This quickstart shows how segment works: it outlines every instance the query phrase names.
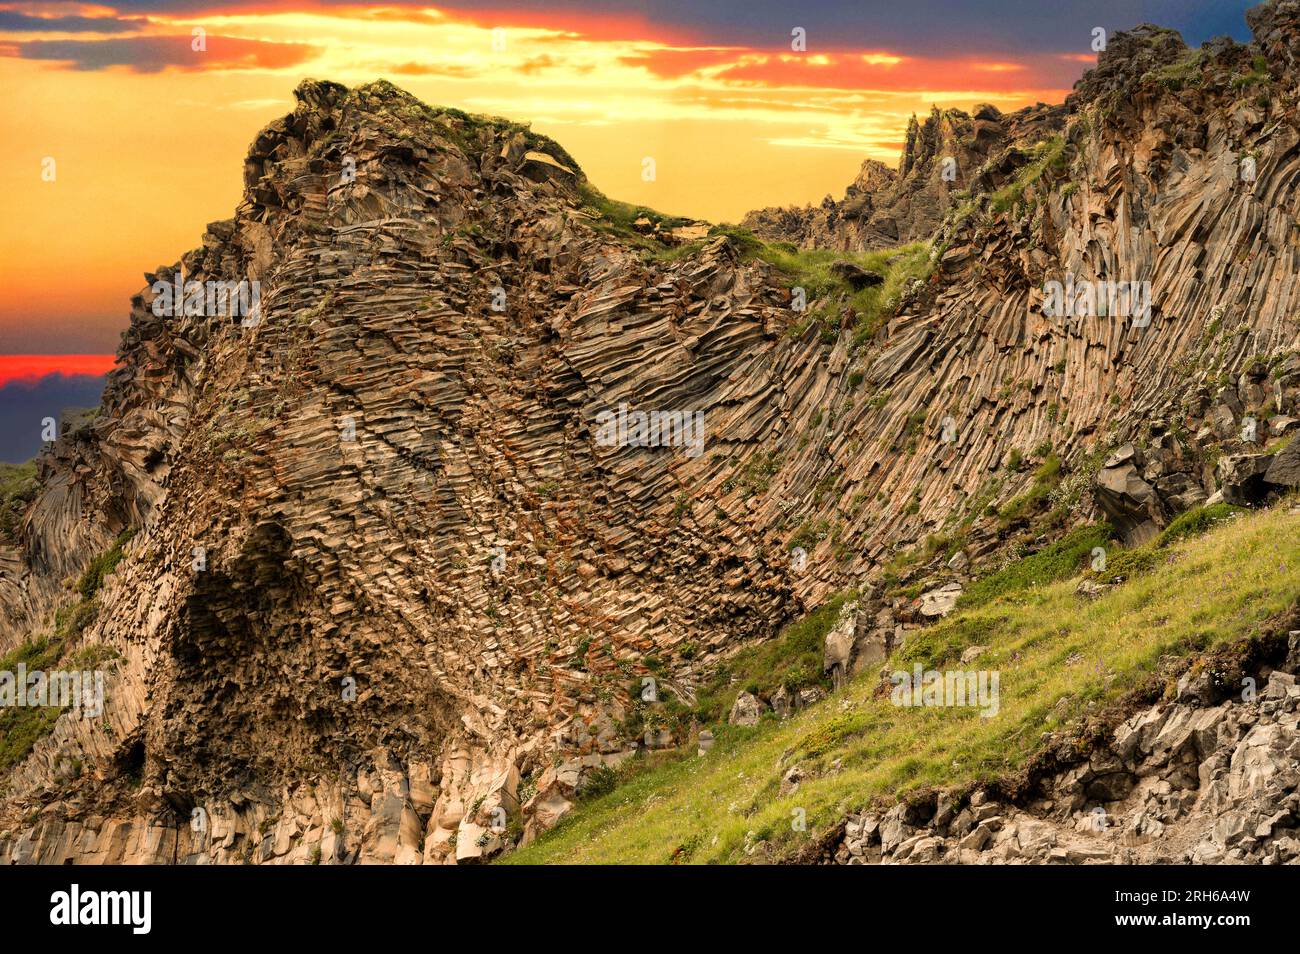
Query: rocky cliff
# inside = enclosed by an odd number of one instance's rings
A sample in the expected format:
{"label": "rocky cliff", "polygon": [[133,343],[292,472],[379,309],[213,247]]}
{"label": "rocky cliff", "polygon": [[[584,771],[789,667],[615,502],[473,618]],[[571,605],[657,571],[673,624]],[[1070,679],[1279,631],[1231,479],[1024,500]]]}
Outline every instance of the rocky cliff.
{"label": "rocky cliff", "polygon": [[911,117],[897,171],[875,160],[866,160],[841,201],[827,195],[817,207],[766,208],[750,212],[740,224],[766,240],[791,242],[802,247],[855,251],[886,247],[930,238],[953,204],[985,190],[1022,164],[1025,148],[1059,131],[1066,115],[1064,107],[1040,105],[1006,115],[987,103],[968,114],[960,110],[934,108],[922,123]]}
{"label": "rocky cliff", "polygon": [[[903,169],[866,168],[852,195],[822,216],[751,215],[760,236],[849,251],[925,237],[927,263],[863,333],[850,288],[833,283],[800,307],[801,276],[750,236],[632,213],[599,195],[560,145],[509,123],[426,106],[388,84],[302,83],[295,111],[258,134],[245,165],[245,197],[231,220],[210,224],[200,247],[146,277],[98,416],[62,436],[41,459],[42,490],[0,555],[0,648],[30,658],[103,660],[109,691],[102,716],[61,715],[12,759],[0,809],[0,856],[19,861],[468,862],[553,825],[587,779],[639,751],[683,742],[699,683],[720,660],[852,585],[865,593],[842,666],[904,640],[981,572],[1103,515],[1133,543],[1207,498],[1259,505],[1298,482],[1295,445],[1282,449],[1300,414],[1298,223],[1300,3],[1283,1],[1251,12],[1257,44],[1186,50],[1174,34],[1148,27],[1116,38],[1067,103],[1012,115],[939,113],[910,131]],[[1049,283],[1146,283],[1147,313],[1048,314]],[[178,275],[182,282],[258,282],[259,302],[245,315],[154,307]],[[957,180],[943,179],[942,158],[956,150]]]}

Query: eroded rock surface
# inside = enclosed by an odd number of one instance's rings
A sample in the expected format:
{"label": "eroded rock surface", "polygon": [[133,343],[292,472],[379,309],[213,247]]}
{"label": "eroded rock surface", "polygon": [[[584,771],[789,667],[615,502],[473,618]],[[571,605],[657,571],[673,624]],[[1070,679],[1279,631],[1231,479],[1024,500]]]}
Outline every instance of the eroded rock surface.
{"label": "eroded rock surface", "polygon": [[[803,327],[790,307],[792,280],[723,235],[664,236],[684,252],[654,257],[599,216],[573,157],[524,128],[427,107],[392,87],[303,83],[295,111],[259,134],[245,163],[245,197],[231,220],[210,224],[200,247],[146,277],[98,416],[65,433],[41,460],[43,490],[0,553],[0,649],[52,630],[75,600],[65,587],[127,527],[135,530],[69,646],[112,650],[103,717],[64,715],[6,779],[0,810],[0,857],[23,861],[476,862],[555,823],[583,790],[636,750],[686,742],[654,719],[644,680],[688,703],[711,664],[853,585],[862,595],[826,665],[839,679],[876,662],[975,576],[1081,522],[1112,514],[1135,541],[1197,502],[1223,495],[1216,463],[1234,455],[1265,498],[1291,485],[1285,449],[1260,471],[1272,419],[1300,419],[1300,277],[1292,260],[1300,215],[1298,3],[1286,0],[1251,15],[1271,62],[1267,81],[1234,83],[1259,50],[1219,43],[1198,62],[1196,83],[1174,84],[1158,73],[1186,52],[1164,31],[1117,38],[1066,105],[1011,116],[936,117],[909,133],[910,164],[895,177],[864,169],[857,225],[803,224],[781,233],[803,244],[855,249],[936,232],[931,276],[905,289],[873,338],[855,343],[844,301],[813,303],[841,316],[831,333]],[[1150,323],[1095,315],[1064,320],[1044,313],[1044,284],[1072,278],[1151,282]],[[188,280],[259,280],[257,320],[155,312],[153,285],[181,271]],[[627,410],[702,414],[700,443],[600,439],[601,415]],[[958,161],[960,185],[984,197],[978,214],[950,208],[936,158],[967,134],[984,162]],[[1038,153],[1015,144],[1060,132],[1059,160],[1023,177]],[[1045,444],[1061,469],[1048,496],[1031,461]],[[988,190],[1024,180],[1002,210],[989,209]],[[879,584],[906,553],[920,554],[888,588]],[[923,546],[960,530],[959,551]]]}
{"label": "eroded rock surface", "polygon": [[[1283,864],[1300,862],[1300,686],[1291,672],[1272,671],[1257,698],[1228,700],[1204,707],[1194,698],[1159,704],[1134,714],[1075,766],[1040,782],[1042,797],[1020,804],[1001,802],[980,790],[965,798],[941,794],[927,803],[900,805],[884,813],[865,813],[847,818],[841,836],[822,853],[822,861],[841,864],[1158,864],[1191,863]],[[1292,646],[1300,645],[1300,631],[1292,634]]]}
{"label": "eroded rock surface", "polygon": [[988,104],[976,107],[972,114],[956,109],[935,109],[921,122],[913,115],[907,129],[898,169],[892,169],[876,160],[866,160],[841,201],[828,196],[817,206],[758,209],[748,214],[741,223],[766,240],[791,242],[802,247],[856,251],[886,247],[930,238],[954,203],[1001,182],[1023,162],[1026,147],[1060,130],[1065,117],[1064,107],[1037,105],[1007,115]]}

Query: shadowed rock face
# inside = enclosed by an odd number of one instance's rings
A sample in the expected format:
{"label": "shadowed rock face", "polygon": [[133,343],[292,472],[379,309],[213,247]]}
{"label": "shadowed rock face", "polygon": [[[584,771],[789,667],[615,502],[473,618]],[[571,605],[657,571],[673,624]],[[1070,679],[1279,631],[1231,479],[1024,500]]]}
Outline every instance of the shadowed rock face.
{"label": "shadowed rock face", "polygon": [[[232,220],[209,225],[201,247],[146,279],[99,415],[42,458],[45,489],[0,557],[1,648],[51,628],[73,577],[125,527],[137,528],[77,642],[117,651],[103,719],[63,718],[10,775],[0,815],[0,856],[24,860],[474,861],[557,820],[587,776],[643,748],[685,741],[636,720],[635,686],[649,676],[687,705],[709,665],[846,587],[864,585],[844,660],[873,659],[931,614],[872,585],[895,553],[960,527],[968,560],[920,559],[908,579],[960,584],[999,558],[1102,513],[1089,490],[1107,452],[1131,442],[1142,468],[1109,489],[1150,488],[1149,507],[1118,498],[1108,510],[1158,522],[1215,491],[1213,458],[1254,448],[1239,438],[1242,419],[1271,401],[1278,417],[1296,417],[1299,279],[1289,259],[1299,212],[1295,73],[1243,92],[1213,60],[1195,88],[1117,74],[1137,92],[1014,116],[939,120],[917,127],[900,181],[930,182],[940,141],[971,134],[991,152],[1021,122],[1061,130],[1067,147],[1007,210],[946,217],[937,192],[909,193],[914,216],[894,215],[900,240],[938,223],[931,278],[904,289],[876,337],[855,347],[842,301],[811,303],[843,317],[840,334],[797,330],[789,278],[720,235],[662,257],[597,214],[579,167],[558,145],[510,124],[427,107],[393,87],[304,82],[296,111],[259,134],[245,164],[245,197]],[[1045,281],[1150,281],[1151,323],[1092,316],[1064,320],[1043,314]],[[260,305],[251,318],[154,314],[155,285],[180,271],[189,280],[259,281]],[[1002,521],[987,514],[1031,489],[1032,468],[1015,464],[1047,441],[1067,476],[1047,498]],[[644,443],[607,429],[620,410],[682,414]],[[1014,181],[1031,159],[1005,150],[988,188]],[[1279,4],[1269,34],[1295,30],[1295,4]],[[1257,153],[1255,180],[1235,178],[1233,159]],[[702,416],[702,446],[681,429]],[[866,229],[836,248],[875,244]],[[867,168],[859,193],[886,175]]]}

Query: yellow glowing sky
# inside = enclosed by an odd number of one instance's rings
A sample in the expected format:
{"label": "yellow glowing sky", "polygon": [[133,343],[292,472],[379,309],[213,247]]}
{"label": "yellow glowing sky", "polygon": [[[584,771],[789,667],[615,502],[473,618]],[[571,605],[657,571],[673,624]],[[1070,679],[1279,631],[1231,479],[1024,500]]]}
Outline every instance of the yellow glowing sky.
{"label": "yellow glowing sky", "polygon": [[[151,18],[138,35],[176,38],[167,62],[72,68],[67,61],[34,58],[21,44],[102,37],[26,31],[0,35],[0,142],[0,172],[8,202],[0,227],[0,352],[92,352],[113,350],[144,271],[169,263],[199,242],[205,222],[230,217],[241,196],[243,156],[258,129],[292,109],[292,89],[305,75],[355,85],[384,76],[425,101],[526,122],[563,144],[607,195],[672,213],[733,222],[751,208],[840,197],[865,157],[896,164],[907,119],[936,105],[966,108],[987,101],[1007,111],[1037,101],[1060,102],[1067,90],[1033,85],[1036,72],[1006,59],[928,62],[887,50],[792,53],[787,49],[760,50],[621,36],[618,24],[594,21],[591,33],[538,25],[494,29],[433,11],[382,19],[340,9],[331,14],[252,12],[226,16]],[[208,32],[207,52],[192,52],[186,42],[194,26]],[[640,163],[654,156],[657,180],[643,182]],[[41,180],[45,157],[55,159],[56,181]],[[107,13],[107,9],[58,4],[83,16]],[[229,38],[250,41],[236,56]]]}

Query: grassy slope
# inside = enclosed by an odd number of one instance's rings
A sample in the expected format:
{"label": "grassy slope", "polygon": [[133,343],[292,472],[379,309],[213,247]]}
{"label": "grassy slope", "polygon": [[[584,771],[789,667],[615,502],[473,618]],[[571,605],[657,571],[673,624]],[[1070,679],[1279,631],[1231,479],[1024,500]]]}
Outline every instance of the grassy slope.
{"label": "grassy slope", "polygon": [[[825,302],[821,311],[810,311],[794,326],[793,333],[801,335],[811,321],[820,322],[828,333],[838,332],[839,319],[837,302],[842,299],[855,312],[854,343],[860,345],[876,333],[883,321],[895,312],[901,295],[911,280],[927,281],[935,267],[930,257],[931,244],[925,241],[867,252],[850,252],[819,249],[798,249],[788,243],[763,244],[754,254],[772,264],[795,284],[804,288],[810,305],[817,298]],[[855,291],[832,271],[832,266],[840,261],[855,264],[882,277],[882,284]]]}
{"label": "grassy slope", "polygon": [[[1162,653],[1187,654],[1252,634],[1262,621],[1300,601],[1300,517],[1275,509],[1218,525],[1204,536],[1164,548],[1157,564],[1091,603],[1077,597],[1073,580],[1028,589],[967,610],[914,638],[893,661],[901,668],[918,658],[942,668],[984,668],[1001,672],[1001,712],[984,720],[975,709],[901,708],[875,696],[876,678],[859,678],[842,692],[780,724],[770,720],[753,729],[724,726],[713,751],[701,759],[689,753],[649,769],[604,796],[585,804],[533,845],[504,859],[507,863],[643,863],[744,861],[746,838],[768,840],[778,852],[794,848],[877,796],[892,796],[929,785],[959,786],[1023,767],[1035,753],[1043,733],[1063,726],[1090,704],[1113,700],[1153,672]],[[777,797],[781,775],[797,763],[809,774],[794,796]],[[961,667],[952,655],[973,642],[990,647],[975,663]],[[795,809],[806,810],[807,833],[794,831],[790,822]]]}
{"label": "grassy slope", "polygon": [[[861,345],[877,332],[883,321],[893,315],[908,284],[914,280],[928,281],[934,269],[930,242],[922,241],[867,252],[803,249],[786,242],[768,243],[758,238],[750,230],[732,225],[713,226],[707,238],[668,247],[651,235],[638,232],[632,224],[640,218],[657,225],[665,233],[692,220],[663,215],[650,208],[610,199],[588,182],[579,183],[578,193],[586,210],[595,215],[593,226],[641,250],[647,260],[667,264],[692,255],[722,234],[731,239],[743,259],[759,258],[773,265],[790,287],[803,287],[808,309],[791,325],[791,334],[798,338],[813,324],[818,324],[828,345],[838,336],[841,306],[846,306],[854,312],[854,345]],[[881,284],[855,291],[845,279],[832,272],[832,266],[840,262],[855,264],[882,277]]]}

